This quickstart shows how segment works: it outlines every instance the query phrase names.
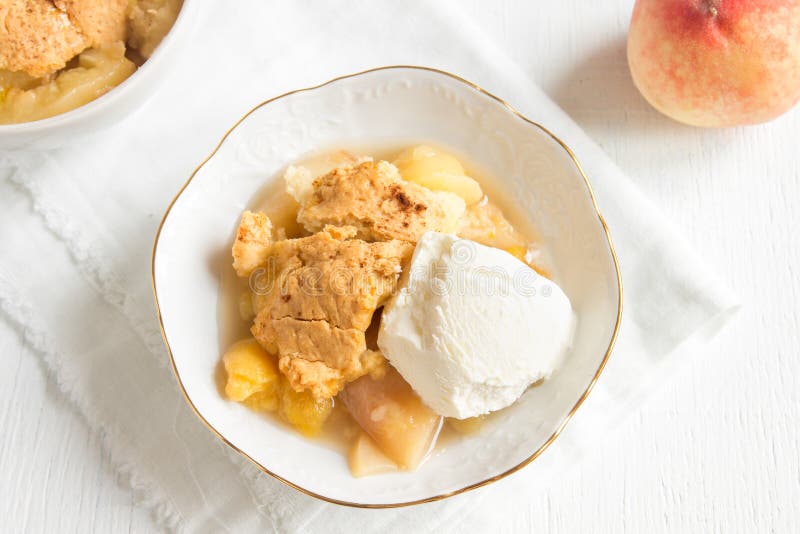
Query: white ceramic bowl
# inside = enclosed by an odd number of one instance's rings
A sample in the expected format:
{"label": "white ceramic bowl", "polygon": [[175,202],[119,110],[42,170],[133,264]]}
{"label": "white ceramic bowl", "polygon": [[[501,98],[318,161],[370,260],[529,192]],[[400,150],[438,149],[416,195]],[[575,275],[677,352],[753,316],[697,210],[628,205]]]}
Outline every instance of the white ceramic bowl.
{"label": "white ceramic bowl", "polygon": [[[439,499],[492,482],[530,463],[550,444],[583,401],[605,365],[618,330],[621,311],[621,286],[618,267],[605,223],[597,210],[588,182],[571,151],[543,127],[524,118],[500,100],[452,74],[419,67],[387,67],[340,78],[317,87],[289,93],[260,104],[230,130],[209,158],[196,170],[167,211],[154,246],[153,281],[163,332],[181,388],[194,411],[215,434],[266,472],[308,494],[336,503],[367,507],[401,506]],[[320,148],[383,140],[427,140],[469,155],[474,162],[498,177],[542,234],[558,273],[558,282],[570,298],[578,319],[575,342],[561,369],[540,387],[529,389],[517,403],[494,418],[481,433],[459,440],[432,457],[417,471],[353,479],[343,455],[224,398],[217,383],[221,347],[218,314],[220,274],[231,268],[229,250],[242,210],[266,181],[275,180],[286,165]]]}
{"label": "white ceramic bowl", "polygon": [[190,29],[192,20],[196,17],[200,2],[196,0],[184,0],[181,10],[173,26],[150,58],[127,79],[112,90],[91,102],[62,114],[36,121],[9,125],[0,125],[0,149],[45,149],[57,147],[74,141],[85,135],[112,125],[140,107],[155,91],[157,86],[169,77],[169,68],[173,65],[179,50],[186,40],[185,35]]}

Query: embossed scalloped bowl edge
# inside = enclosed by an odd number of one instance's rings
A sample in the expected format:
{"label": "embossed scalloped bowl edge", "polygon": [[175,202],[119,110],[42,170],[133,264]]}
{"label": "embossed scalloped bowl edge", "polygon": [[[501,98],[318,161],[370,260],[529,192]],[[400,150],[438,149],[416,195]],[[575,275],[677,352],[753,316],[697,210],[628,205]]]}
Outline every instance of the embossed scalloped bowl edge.
{"label": "embossed scalloped bowl edge", "polygon": [[[473,83],[457,75],[436,68],[408,65],[395,65],[374,68],[334,78],[318,85],[290,91],[264,101],[256,105],[231,126],[210,154],[200,163],[170,202],[159,224],[154,240],[151,262],[151,282],[161,334],[167,349],[171,366],[184,399],[194,413],[206,427],[224,443],[253,463],[258,469],[291,487],[307,495],[330,503],[359,508],[395,508],[437,501],[485,486],[515,473],[535,460],[556,440],[572,417],[589,395],[603,371],[613,350],[621,324],[623,300],[622,279],[618,260],[607,224],[600,211],[588,177],[571,148],[546,127],[524,116],[507,102]],[[334,498],[307,489],[270,470],[231,442],[207,420],[197,408],[188,394],[175,361],[171,345],[165,331],[156,280],[156,258],[163,227],[175,204],[203,166],[214,157],[234,130],[256,111],[265,106],[294,94],[312,91],[340,81],[375,72],[404,69],[419,70],[448,77],[501,104],[511,113],[531,126],[537,128],[562,147],[571,159],[585,184],[595,212],[603,231],[616,276],[617,298],[616,314],[613,331],[600,363],[586,388],[555,430],[539,447],[523,460],[512,467],[492,476],[450,491],[423,498],[401,502],[383,503],[362,503]]]}

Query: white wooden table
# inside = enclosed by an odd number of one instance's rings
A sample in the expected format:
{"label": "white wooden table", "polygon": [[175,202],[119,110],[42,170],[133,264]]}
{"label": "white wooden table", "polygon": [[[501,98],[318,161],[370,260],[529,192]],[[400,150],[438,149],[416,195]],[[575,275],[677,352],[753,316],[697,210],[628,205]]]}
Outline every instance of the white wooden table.
{"label": "white wooden table", "polygon": [[[672,217],[709,261],[741,295],[745,308],[712,346],[658,393],[594,454],[522,509],[514,509],[490,492],[484,502],[497,508],[497,525],[500,531],[579,532],[793,532],[800,528],[800,298],[800,209],[800,108],[765,126],[719,131],[686,128],[659,115],[644,102],[631,83],[624,54],[625,36],[633,0],[543,2],[463,0],[463,6],[529,74],[597,140],[628,175]],[[141,532],[155,529],[147,513],[134,505],[134,496],[118,482],[102,449],[102,441],[68,405],[35,356],[21,342],[17,334],[0,321],[0,532]]]}

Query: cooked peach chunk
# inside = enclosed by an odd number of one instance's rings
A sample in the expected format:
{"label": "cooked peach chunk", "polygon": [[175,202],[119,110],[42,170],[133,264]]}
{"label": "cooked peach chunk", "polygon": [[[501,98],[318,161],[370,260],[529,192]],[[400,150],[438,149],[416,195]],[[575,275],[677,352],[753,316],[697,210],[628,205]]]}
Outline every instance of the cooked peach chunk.
{"label": "cooked peach chunk", "polygon": [[256,411],[269,411],[273,412],[277,410],[279,401],[279,389],[270,388],[254,393],[242,401],[243,404]]}
{"label": "cooked peach chunk", "polygon": [[255,339],[250,338],[235,343],[224,353],[223,362],[227,375],[225,390],[226,395],[232,400],[245,403],[256,409],[273,411],[277,409],[280,389],[280,376],[275,358],[264,350]]}
{"label": "cooked peach chunk", "polygon": [[349,384],[340,396],[352,416],[383,452],[401,468],[412,470],[416,468],[433,447],[442,424],[442,418],[425,405],[407,383],[394,368],[389,368],[382,379],[365,376]]}
{"label": "cooked peach chunk", "polygon": [[460,226],[456,233],[460,237],[472,240],[484,245],[503,249],[519,247],[515,250],[527,249],[526,241],[523,235],[517,230],[513,226],[504,215],[501,209],[495,205],[489,202],[471,206],[462,217]]}
{"label": "cooked peach chunk", "polygon": [[460,162],[450,154],[425,145],[420,145],[406,150],[400,154],[394,162],[404,179],[435,191],[448,191],[461,197],[468,206],[479,202],[483,197],[483,192],[478,182],[467,176]]}
{"label": "cooked peach chunk", "polygon": [[313,437],[319,434],[325,422],[330,415],[333,407],[333,398],[315,398],[309,391],[297,392],[285,382],[281,390],[280,408],[279,413],[286,421],[292,425],[302,434],[308,437]]}
{"label": "cooked peach chunk", "polygon": [[398,469],[397,465],[381,451],[370,436],[362,431],[356,439],[348,455],[348,462],[352,476],[361,477],[382,473],[397,471]]}
{"label": "cooked peach chunk", "polygon": [[456,233],[460,237],[472,240],[487,246],[503,249],[526,263],[541,275],[551,279],[550,271],[542,257],[538,242],[526,242],[525,237],[508,221],[499,207],[489,202],[482,202],[468,208],[461,220],[459,228]]}

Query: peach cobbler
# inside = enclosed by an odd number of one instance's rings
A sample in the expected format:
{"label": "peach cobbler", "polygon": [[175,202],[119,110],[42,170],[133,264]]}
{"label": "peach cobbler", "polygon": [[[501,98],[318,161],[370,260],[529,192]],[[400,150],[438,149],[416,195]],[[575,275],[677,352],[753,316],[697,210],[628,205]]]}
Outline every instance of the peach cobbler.
{"label": "peach cobbler", "polygon": [[0,124],[29,122],[57,115],[83,105],[103,95],[129,77],[152,53],[172,26],[182,5],[182,0],[3,0],[0,4],[0,114]]}
{"label": "peach cobbler", "polygon": [[355,476],[416,468],[432,451],[441,432],[471,433],[487,415],[511,405],[532,385],[550,376],[571,342],[572,312],[569,300],[551,278],[538,239],[517,229],[456,157],[440,149],[422,144],[381,159],[354,156],[340,150],[286,169],[282,190],[265,199],[260,210],[244,211],[232,247],[233,269],[243,289],[239,309],[251,335],[230,345],[223,357],[226,396],[260,412],[273,412],[306,437],[326,436],[346,446],[351,470]]}

